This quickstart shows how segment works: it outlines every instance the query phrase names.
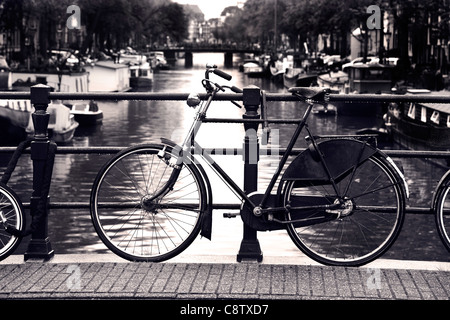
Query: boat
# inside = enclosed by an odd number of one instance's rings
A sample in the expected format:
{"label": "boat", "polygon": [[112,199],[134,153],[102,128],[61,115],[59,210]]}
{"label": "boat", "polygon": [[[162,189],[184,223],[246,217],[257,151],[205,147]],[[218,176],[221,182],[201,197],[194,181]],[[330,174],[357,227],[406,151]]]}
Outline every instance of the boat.
{"label": "boat", "polygon": [[62,92],[86,92],[90,91],[89,85],[91,80],[89,73],[85,71],[67,71],[67,70],[60,72],[39,72],[19,71],[15,71],[11,72],[12,84],[12,90],[17,91],[29,91],[29,87],[36,84],[42,84],[50,86],[53,91]]}
{"label": "boat", "polygon": [[89,91],[92,92],[125,92],[131,90],[129,83],[129,66],[124,64],[116,63],[110,60],[103,61],[98,61],[92,66],[86,68],[90,73],[89,82],[90,80]]}
{"label": "boat", "polygon": [[[334,84],[336,88],[335,92],[344,94],[348,93],[355,94],[390,94],[392,87],[392,74],[395,66],[375,64],[359,64],[350,66],[346,69],[348,72],[348,82],[345,81],[345,76],[342,78],[338,76],[344,74],[342,73],[333,74],[340,79]],[[381,118],[385,109],[385,104],[381,102],[369,102],[355,103],[336,102],[332,103],[338,108],[338,113],[343,115],[372,116],[370,117],[378,116]],[[327,79],[329,84],[332,84],[333,76],[321,75],[318,79],[319,84],[325,84]]]}
{"label": "boat", "polygon": [[150,61],[152,69],[159,70],[166,70],[170,68],[170,66],[167,61],[165,57],[164,52],[160,51],[152,51],[154,52],[150,52],[146,55],[148,56],[148,61]]}
{"label": "boat", "polygon": [[375,93],[390,92],[392,87],[392,74],[395,66],[389,65],[384,65],[376,63],[372,63],[370,64],[359,64],[353,65],[347,68],[349,77],[349,92],[366,93]]}
{"label": "boat", "polygon": [[31,104],[30,100],[0,100],[0,117],[7,119],[11,125],[23,128],[27,127],[30,119],[30,115],[34,110]]}
{"label": "boat", "polygon": [[272,61],[269,66],[270,74],[271,76],[271,80],[276,83],[283,83],[283,78],[285,71],[284,65],[282,61],[278,60],[274,61]]}
{"label": "boat", "polygon": [[319,104],[315,104],[312,109],[311,111],[313,114],[324,115],[335,115],[337,114],[337,110],[336,106],[332,104],[328,104],[326,108],[323,105]]}
{"label": "boat", "polygon": [[146,63],[136,64],[131,64],[129,68],[130,74],[129,78],[130,80],[130,87],[134,89],[139,88],[144,88],[151,87],[153,80],[153,71],[149,63],[145,62]]}
{"label": "boat", "polygon": [[98,105],[93,100],[88,103],[84,102],[78,102],[71,105],[70,104],[66,104],[67,107],[69,107],[70,112],[74,117],[75,121],[79,123],[80,126],[90,126],[94,125],[101,124],[103,120],[103,111],[99,109]]}
{"label": "boat", "polygon": [[2,91],[6,91],[11,90],[12,86],[12,83],[11,70],[4,56],[0,56],[0,90]]}
{"label": "boat", "polygon": [[247,60],[243,65],[243,73],[250,77],[260,77],[264,75],[264,70],[263,66],[261,66],[257,60]]}
{"label": "boat", "polygon": [[[60,102],[52,102],[47,106],[47,111],[50,115],[48,126],[48,130],[49,138],[58,143],[65,144],[71,142],[74,136],[75,131],[79,125],[74,116],[66,106]],[[34,134],[34,127],[31,114],[28,125],[25,131],[30,135]]]}
{"label": "boat", "polygon": [[342,71],[339,71],[335,72],[330,72],[318,75],[317,80],[318,85],[319,87],[323,87],[330,88],[330,89],[339,93],[347,93],[348,89],[348,85],[349,81],[348,74]]}
{"label": "boat", "polygon": [[[385,125],[392,139],[403,146],[413,149],[436,150],[450,150],[450,104],[424,103],[390,103],[388,110],[384,117]],[[408,89],[406,94],[443,94],[450,95],[449,91],[439,92],[434,92],[424,89],[417,90],[413,89]]]}
{"label": "boat", "polygon": [[287,68],[283,76],[283,83],[286,88],[297,87],[307,87],[315,85],[317,78],[318,74],[314,72],[312,73],[306,72],[305,68]]}
{"label": "boat", "polygon": [[[34,127],[32,119],[32,114],[34,110],[29,100],[0,100],[0,117],[7,120],[9,125],[14,128],[14,132],[19,133],[24,136],[34,134]],[[67,143],[71,141],[74,135],[74,133],[79,124],[66,106],[59,102],[55,102],[48,105],[47,111],[50,115],[48,129],[49,137],[58,143]]]}

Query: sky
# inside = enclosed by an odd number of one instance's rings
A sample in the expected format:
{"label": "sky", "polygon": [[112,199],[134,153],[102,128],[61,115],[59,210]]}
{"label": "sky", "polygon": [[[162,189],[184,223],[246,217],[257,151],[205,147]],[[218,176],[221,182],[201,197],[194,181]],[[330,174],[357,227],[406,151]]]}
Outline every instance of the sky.
{"label": "sky", "polygon": [[200,9],[204,14],[206,20],[213,18],[218,18],[223,10],[225,8],[229,6],[235,6],[239,3],[243,3],[245,0],[172,0],[180,4],[187,4],[198,5]]}

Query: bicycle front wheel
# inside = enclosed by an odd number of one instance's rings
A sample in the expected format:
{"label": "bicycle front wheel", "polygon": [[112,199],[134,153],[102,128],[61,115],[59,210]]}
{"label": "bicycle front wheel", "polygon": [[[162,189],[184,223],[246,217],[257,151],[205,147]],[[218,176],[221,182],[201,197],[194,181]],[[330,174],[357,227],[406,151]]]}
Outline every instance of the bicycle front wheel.
{"label": "bicycle front wheel", "polygon": [[435,213],[436,223],[439,235],[445,247],[450,251],[450,173],[440,184],[437,191],[436,196]]}
{"label": "bicycle front wheel", "polygon": [[3,184],[0,184],[0,250],[0,260],[7,258],[19,245],[22,238],[12,234],[6,230],[6,226],[14,227],[17,231],[22,232],[25,228],[26,225],[25,220],[25,214],[22,203],[19,198],[11,188]]}
{"label": "bicycle front wheel", "polygon": [[[205,211],[206,203],[205,187],[198,171],[191,163],[181,164],[181,169],[175,169],[169,165],[170,159],[178,157],[170,148],[159,145],[141,145],[126,149],[120,152],[107,162],[99,172],[94,183],[91,194],[91,215],[94,226],[99,236],[108,248],[121,257],[133,261],[147,261],[156,262],[170,259],[188,247],[200,232],[202,215]],[[176,175],[176,181],[172,182],[175,170],[180,170]]]}
{"label": "bicycle front wheel", "polygon": [[[284,204],[293,207],[287,215],[287,220],[297,219],[297,222],[288,224],[287,229],[292,241],[307,255],[321,264],[343,266],[357,266],[365,264],[375,259],[385,252],[393,243],[400,232],[404,217],[405,196],[400,176],[385,157],[375,154],[356,167],[355,173],[349,172],[343,177],[336,179],[337,192],[330,182],[326,183],[314,181],[306,182],[292,181],[288,182],[284,196]],[[308,209],[299,209],[306,206]]]}

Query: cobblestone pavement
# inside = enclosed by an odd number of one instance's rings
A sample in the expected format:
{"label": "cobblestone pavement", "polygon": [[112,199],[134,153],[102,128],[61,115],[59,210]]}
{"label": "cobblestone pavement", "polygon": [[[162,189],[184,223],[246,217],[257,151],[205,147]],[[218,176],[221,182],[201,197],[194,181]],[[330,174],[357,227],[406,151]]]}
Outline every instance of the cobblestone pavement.
{"label": "cobblestone pavement", "polygon": [[97,262],[70,262],[56,263],[49,262],[4,263],[0,265],[0,298],[5,299],[216,299],[245,299],[272,300],[276,299],[291,300],[305,299],[348,300],[358,299],[407,300],[450,300],[450,268],[427,270],[416,268],[369,267],[349,268],[314,265],[303,265],[259,263],[197,263],[171,262],[161,263]]}

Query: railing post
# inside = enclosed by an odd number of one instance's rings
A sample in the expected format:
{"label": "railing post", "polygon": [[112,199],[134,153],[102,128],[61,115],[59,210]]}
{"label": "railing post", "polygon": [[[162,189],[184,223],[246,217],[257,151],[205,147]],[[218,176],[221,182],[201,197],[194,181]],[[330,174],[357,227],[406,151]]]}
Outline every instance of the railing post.
{"label": "railing post", "polygon": [[231,52],[225,52],[224,55],[224,64],[225,68],[232,68],[233,66],[233,53]]}
{"label": "railing post", "polygon": [[41,259],[48,260],[52,258],[54,254],[48,235],[48,193],[45,192],[44,187],[46,171],[50,169],[50,174],[52,169],[47,167],[50,144],[47,132],[50,115],[47,111],[49,100],[50,87],[45,85],[39,84],[30,88],[31,92],[31,102],[36,111],[32,114],[32,119],[34,127],[34,139],[31,144],[31,157],[33,164],[33,191],[30,201],[30,212],[32,219],[32,231],[31,238],[24,256],[25,260],[32,259]]}
{"label": "railing post", "polygon": [[[244,123],[245,133],[243,156],[244,158],[244,191],[248,194],[257,190],[259,150],[259,143],[257,135],[259,123]],[[257,237],[257,231],[251,228],[244,223],[243,236],[240,249],[237,257],[237,261],[240,262],[243,260],[256,260],[261,263],[263,256]],[[243,89],[243,101],[246,112],[243,116],[243,119],[259,119],[260,115],[258,111],[261,99],[261,89],[255,86],[249,86]]]}

